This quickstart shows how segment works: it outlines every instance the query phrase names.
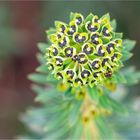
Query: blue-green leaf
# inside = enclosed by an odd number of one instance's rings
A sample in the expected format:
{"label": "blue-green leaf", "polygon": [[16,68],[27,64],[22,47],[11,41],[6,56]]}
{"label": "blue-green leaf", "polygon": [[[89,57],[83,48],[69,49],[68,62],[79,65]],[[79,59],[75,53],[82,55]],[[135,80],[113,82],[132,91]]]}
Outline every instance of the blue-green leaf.
{"label": "blue-green leaf", "polygon": [[99,98],[100,97],[98,88],[96,87],[92,87],[94,88],[89,88],[89,94],[92,99],[97,101]]}
{"label": "blue-green leaf", "polygon": [[46,48],[50,47],[49,46],[49,44],[43,43],[38,43],[38,47],[41,52],[44,53],[46,52]]}
{"label": "blue-green leaf", "polygon": [[37,53],[36,58],[37,56],[37,60],[38,60],[40,64],[45,64],[46,62],[45,58],[44,57],[41,53]]}
{"label": "blue-green leaf", "polygon": [[133,56],[133,54],[127,51],[124,51],[123,49],[122,54],[123,54],[121,60],[124,61],[128,60],[129,59]]}
{"label": "blue-green leaf", "polygon": [[30,74],[28,77],[29,79],[37,83],[44,84],[55,83],[56,81],[54,78],[45,76],[46,75],[41,74],[33,73],[35,74]]}
{"label": "blue-green leaf", "polygon": [[44,64],[42,65],[38,67],[37,67],[36,71],[39,72],[44,73],[48,73],[49,69],[48,71],[48,66]]}
{"label": "blue-green leaf", "polygon": [[140,80],[140,71],[136,71],[134,67],[129,67],[125,69],[122,71],[122,73],[124,76],[126,80],[128,85],[130,85],[137,84]]}
{"label": "blue-green leaf", "polygon": [[136,45],[136,41],[127,39],[126,38],[123,42],[123,50],[127,51],[131,51],[135,46]]}
{"label": "blue-green leaf", "polygon": [[48,38],[52,33],[53,35],[56,31],[56,29],[55,28],[50,28],[50,29],[46,31]]}
{"label": "blue-green leaf", "polygon": [[75,101],[75,104],[74,101],[71,109],[71,110],[69,114],[69,123],[71,126],[75,125],[75,124],[78,120],[79,118],[80,120],[79,116],[80,118],[79,114],[80,116],[79,112],[80,114],[80,108],[82,103],[81,99],[80,101]]}

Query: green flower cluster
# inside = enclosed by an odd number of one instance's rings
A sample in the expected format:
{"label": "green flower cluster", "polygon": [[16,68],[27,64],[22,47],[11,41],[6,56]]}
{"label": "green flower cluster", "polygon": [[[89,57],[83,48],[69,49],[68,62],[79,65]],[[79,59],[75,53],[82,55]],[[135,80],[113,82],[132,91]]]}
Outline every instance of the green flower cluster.
{"label": "green flower cluster", "polygon": [[65,83],[69,85],[74,87],[81,86],[85,86],[87,85],[91,87],[98,84],[98,83],[102,83],[106,80],[112,77],[112,74],[119,69],[122,65],[120,60],[122,55],[122,41],[121,37],[117,35],[112,26],[109,15],[105,15],[100,18],[96,15],[90,14],[85,18],[79,13],[71,13],[69,25],[63,22],[55,21],[55,29],[48,37],[50,42],[50,46],[51,47],[47,48],[46,57],[47,63],[50,69],[57,79],[61,80]]}

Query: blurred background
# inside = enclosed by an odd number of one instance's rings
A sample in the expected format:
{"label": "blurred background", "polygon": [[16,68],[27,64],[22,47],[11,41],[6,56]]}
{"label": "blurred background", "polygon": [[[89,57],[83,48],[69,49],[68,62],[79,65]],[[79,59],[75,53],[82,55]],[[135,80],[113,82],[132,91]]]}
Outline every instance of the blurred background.
{"label": "blurred background", "polygon": [[[25,111],[28,106],[34,105],[33,100],[35,95],[30,89],[31,82],[27,79],[27,75],[33,72],[38,65],[36,58],[37,48],[37,43],[40,42],[46,41],[45,30],[54,25],[54,20],[60,20],[68,22],[70,12],[80,12],[86,16],[91,12],[101,16],[102,15],[108,12],[111,14],[111,17],[117,19],[118,26],[116,30],[124,33],[124,38],[129,38],[137,41],[136,47],[133,51],[134,55],[127,65],[134,65],[140,70],[140,30],[140,1],[100,1],[68,1],[70,0],[64,1],[27,1],[12,1],[12,0],[8,2],[0,1],[0,139],[12,138],[22,132],[26,131],[23,125],[19,120],[19,115]],[[132,88],[132,98],[137,98],[140,90],[140,86],[137,85]]]}

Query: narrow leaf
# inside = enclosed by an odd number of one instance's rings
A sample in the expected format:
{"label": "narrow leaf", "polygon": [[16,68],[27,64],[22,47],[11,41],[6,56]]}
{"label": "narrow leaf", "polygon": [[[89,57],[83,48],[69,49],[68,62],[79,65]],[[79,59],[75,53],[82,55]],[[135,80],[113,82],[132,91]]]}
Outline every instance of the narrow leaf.
{"label": "narrow leaf", "polygon": [[46,31],[48,38],[52,33],[53,35],[56,31],[55,28],[50,28],[50,29]]}
{"label": "narrow leaf", "polygon": [[44,53],[46,52],[46,48],[50,47],[49,46],[49,44],[43,43],[38,43],[38,47],[41,52]]}
{"label": "narrow leaf", "polygon": [[122,61],[126,61],[132,57],[133,55],[133,54],[126,51],[122,51],[123,54],[121,59]]}
{"label": "narrow leaf", "polygon": [[46,65],[42,65],[40,66],[35,70],[38,72],[44,73],[48,73],[49,69],[48,71],[48,66]]}
{"label": "narrow leaf", "polygon": [[56,81],[54,78],[45,76],[46,75],[41,74],[33,73],[35,74],[30,74],[28,77],[29,79],[37,83],[44,84],[55,83]]}
{"label": "narrow leaf", "polygon": [[113,31],[116,31],[117,24],[115,19],[114,18],[111,22],[111,26],[113,29]]}
{"label": "narrow leaf", "polygon": [[81,99],[80,101],[76,101],[73,105],[69,115],[69,122],[71,126],[75,124],[79,118],[80,108],[82,103]]}
{"label": "narrow leaf", "polygon": [[126,38],[123,42],[123,49],[126,51],[130,51],[135,47],[136,43],[136,41],[127,39]]}

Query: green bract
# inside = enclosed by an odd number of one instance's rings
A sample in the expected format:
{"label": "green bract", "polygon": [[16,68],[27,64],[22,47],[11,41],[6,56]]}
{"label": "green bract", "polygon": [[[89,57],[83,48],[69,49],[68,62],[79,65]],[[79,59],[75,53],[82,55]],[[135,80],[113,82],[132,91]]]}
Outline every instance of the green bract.
{"label": "green bract", "polygon": [[122,38],[121,40],[122,34],[120,33],[116,33],[115,30],[114,21],[110,21],[109,13],[99,18],[96,15],[90,14],[85,18],[79,13],[71,13],[69,25],[63,22],[55,21],[55,29],[51,29],[47,31],[49,42],[50,40],[50,45],[47,49],[46,53],[46,60],[49,68],[55,76],[56,78],[73,87],[90,85],[88,86],[92,87],[98,84],[102,84],[108,79],[112,77],[113,73],[117,71],[122,65],[120,60],[122,55]]}

